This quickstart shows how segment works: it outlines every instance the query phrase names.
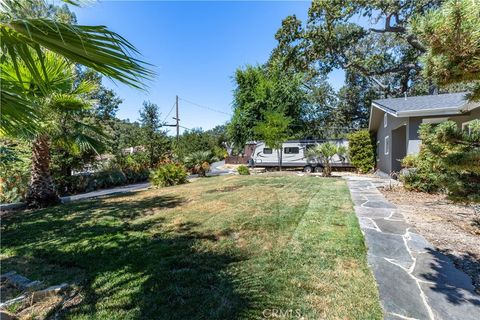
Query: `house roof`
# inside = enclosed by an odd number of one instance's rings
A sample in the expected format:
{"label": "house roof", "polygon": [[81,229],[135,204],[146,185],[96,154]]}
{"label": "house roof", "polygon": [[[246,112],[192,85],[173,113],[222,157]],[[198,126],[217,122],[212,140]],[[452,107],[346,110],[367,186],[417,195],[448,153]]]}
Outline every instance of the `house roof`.
{"label": "house roof", "polygon": [[468,102],[467,92],[462,92],[458,93],[453,93],[432,95],[414,96],[403,98],[395,98],[374,100],[371,105],[397,117],[420,116],[428,116],[448,114],[458,114],[469,110],[470,103]]}

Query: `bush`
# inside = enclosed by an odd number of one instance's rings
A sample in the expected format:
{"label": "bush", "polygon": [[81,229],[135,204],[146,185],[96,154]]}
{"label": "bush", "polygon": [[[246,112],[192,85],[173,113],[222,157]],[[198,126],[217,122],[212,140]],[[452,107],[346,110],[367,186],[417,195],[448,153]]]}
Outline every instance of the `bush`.
{"label": "bush", "polygon": [[418,187],[406,178],[406,187],[416,187],[420,189],[431,189],[435,188],[446,191],[452,200],[464,202],[480,202],[480,120],[472,120],[468,126],[468,130],[462,130],[454,121],[447,121],[435,126],[428,124],[422,124],[419,131],[422,142],[422,147],[420,151],[416,165],[417,173],[428,179],[421,180]]}
{"label": "bush", "polygon": [[10,141],[2,140],[0,143],[0,203],[12,203],[22,201],[26,194],[30,178],[30,167],[31,163],[30,158],[30,150],[27,144],[17,141]]}
{"label": "bush", "polygon": [[209,151],[198,151],[192,153],[185,157],[184,162],[186,166],[191,172],[200,176],[205,176],[210,169],[210,164],[213,162],[219,160]]}
{"label": "bush", "polygon": [[154,186],[161,187],[173,186],[174,185],[183,184],[187,182],[187,178],[188,174],[186,170],[182,165],[174,163],[167,163],[160,166],[156,169],[151,171],[150,177],[150,181]]}
{"label": "bush", "polygon": [[238,175],[250,175],[250,172],[247,166],[243,165],[241,165],[237,168],[237,172],[240,174]]}
{"label": "bush", "polygon": [[441,189],[441,182],[443,171],[438,159],[426,149],[422,147],[418,155],[407,155],[402,161],[402,166],[408,169],[401,172],[400,179],[403,183],[406,189],[412,191],[429,192],[427,193],[439,192]]}
{"label": "bush", "polygon": [[348,153],[351,164],[361,173],[366,173],[372,170],[375,166],[375,151],[374,140],[368,130],[363,130],[355,132],[348,135],[349,142],[349,146]]}
{"label": "bush", "polygon": [[402,159],[401,164],[403,168],[413,168],[417,167],[418,159],[418,155],[407,155]]}
{"label": "bush", "polygon": [[449,121],[442,123],[435,127],[428,124],[422,124],[420,128],[420,136],[422,140],[422,147],[417,157],[407,157],[402,161],[402,165],[415,168],[400,176],[406,189],[417,191],[431,192],[446,191],[452,200],[464,202],[480,202],[480,151],[478,146],[480,142],[480,120],[471,121],[469,131],[459,129],[456,123]]}

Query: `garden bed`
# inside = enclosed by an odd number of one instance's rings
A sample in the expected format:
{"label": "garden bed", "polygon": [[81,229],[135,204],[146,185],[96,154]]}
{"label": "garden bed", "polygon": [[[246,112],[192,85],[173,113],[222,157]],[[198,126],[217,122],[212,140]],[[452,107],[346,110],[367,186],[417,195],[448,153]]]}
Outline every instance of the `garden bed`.
{"label": "garden bed", "polygon": [[380,189],[386,198],[401,209],[409,223],[413,225],[416,230],[426,238],[440,250],[451,257],[457,266],[465,272],[471,277],[478,292],[480,291],[480,216],[476,215],[472,207],[451,202],[442,194],[432,194],[406,191],[401,187],[397,187],[392,189]]}

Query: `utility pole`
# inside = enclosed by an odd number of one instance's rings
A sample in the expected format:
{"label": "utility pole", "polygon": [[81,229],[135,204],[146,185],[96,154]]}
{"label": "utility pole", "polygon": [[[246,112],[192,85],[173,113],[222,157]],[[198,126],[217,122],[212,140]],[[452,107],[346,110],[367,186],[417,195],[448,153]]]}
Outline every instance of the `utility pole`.
{"label": "utility pole", "polygon": [[179,101],[178,95],[176,95],[176,119],[175,117],[176,123],[176,139],[178,143],[179,135],[179,105],[178,101]]}

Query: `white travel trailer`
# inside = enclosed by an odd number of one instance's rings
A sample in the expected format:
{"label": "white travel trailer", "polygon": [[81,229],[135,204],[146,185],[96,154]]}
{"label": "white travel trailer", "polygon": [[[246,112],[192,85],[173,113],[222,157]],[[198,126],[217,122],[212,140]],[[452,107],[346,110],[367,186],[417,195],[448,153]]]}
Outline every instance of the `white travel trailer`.
{"label": "white travel trailer", "polygon": [[[283,151],[282,158],[282,167],[289,168],[303,168],[304,172],[322,171],[322,164],[313,159],[308,159],[306,156],[306,151],[310,148],[327,141],[348,147],[348,141],[345,139],[334,139],[330,140],[290,140],[282,144]],[[269,148],[264,142],[258,142],[249,162],[250,166],[255,167],[277,167],[279,162],[278,159],[278,153],[276,149]],[[335,155],[332,161],[332,167],[342,167],[347,168],[351,167],[346,158]]]}

